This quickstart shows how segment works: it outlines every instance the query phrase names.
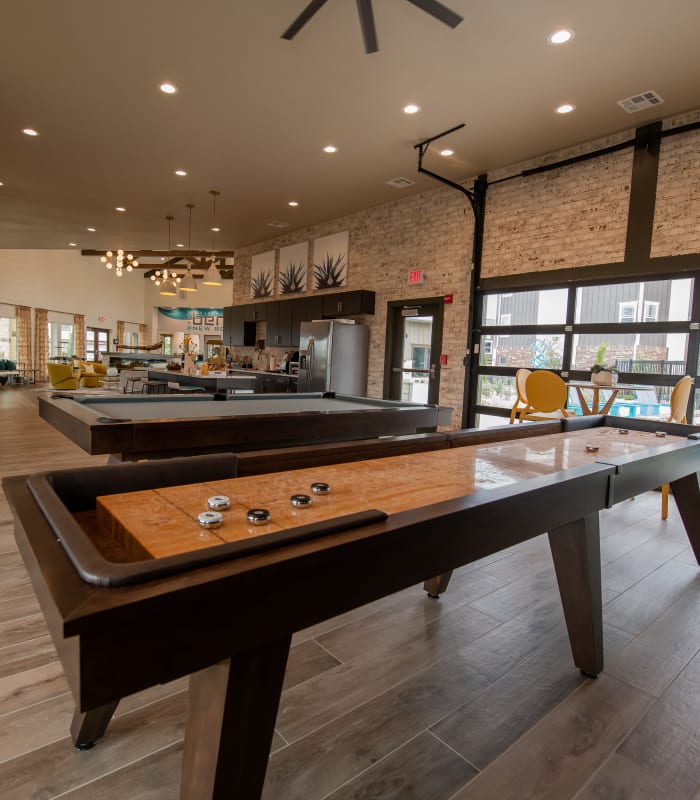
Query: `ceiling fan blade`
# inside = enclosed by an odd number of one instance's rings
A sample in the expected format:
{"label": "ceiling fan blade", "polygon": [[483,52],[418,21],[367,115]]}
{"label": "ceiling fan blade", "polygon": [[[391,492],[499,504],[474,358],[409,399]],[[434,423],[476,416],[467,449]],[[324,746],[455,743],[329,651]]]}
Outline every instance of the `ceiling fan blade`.
{"label": "ceiling fan blade", "polygon": [[367,54],[373,53],[378,51],[378,45],[371,0],[356,0],[360,23],[364,41],[365,49]]}
{"label": "ceiling fan blade", "polygon": [[407,0],[412,4],[420,8],[429,14],[450,27],[454,28],[462,22],[463,18],[436,0]]}
{"label": "ceiling fan blade", "polygon": [[291,40],[314,15],[328,0],[311,0],[306,7],[282,35],[281,38]]}

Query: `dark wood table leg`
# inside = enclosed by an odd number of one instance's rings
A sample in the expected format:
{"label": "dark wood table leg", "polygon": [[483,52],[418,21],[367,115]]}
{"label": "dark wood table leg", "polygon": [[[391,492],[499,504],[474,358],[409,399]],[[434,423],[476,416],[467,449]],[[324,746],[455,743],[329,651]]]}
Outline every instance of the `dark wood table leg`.
{"label": "dark wood table leg", "polygon": [[603,636],[600,547],[598,512],[549,532],[549,540],[572,651],[574,662],[588,676],[597,676],[603,670]]}
{"label": "dark wood table leg", "polygon": [[447,588],[452,575],[452,569],[450,571],[426,580],[423,587],[430,597],[436,598],[441,594],[445,592]]}
{"label": "dark wood table leg", "polygon": [[83,750],[90,749],[104,734],[108,724],[115,712],[119,701],[116,701],[86,712],[75,711],[70,728],[71,735],[75,748]]}
{"label": "dark wood table leg", "polygon": [[693,473],[670,483],[671,489],[688,537],[698,564],[700,564],[700,489],[697,473]]}
{"label": "dark wood table leg", "polygon": [[190,680],[180,796],[181,800],[259,800],[263,786],[291,640],[290,636],[275,642],[264,644],[252,651],[218,663],[192,675]]}

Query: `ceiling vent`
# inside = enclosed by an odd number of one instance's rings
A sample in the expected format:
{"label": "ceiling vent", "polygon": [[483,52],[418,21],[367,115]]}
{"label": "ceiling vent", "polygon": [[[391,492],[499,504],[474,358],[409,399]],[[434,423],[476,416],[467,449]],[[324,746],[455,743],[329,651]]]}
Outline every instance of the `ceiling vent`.
{"label": "ceiling vent", "polygon": [[289,223],[278,221],[272,221],[268,223],[268,226],[275,228],[284,228],[289,226]]}
{"label": "ceiling vent", "polygon": [[617,101],[618,105],[631,114],[664,103],[663,99],[655,92],[650,90],[637,95]]}
{"label": "ceiling vent", "polygon": [[415,184],[415,181],[413,181],[404,177],[398,177],[387,181],[386,183],[391,186],[398,189],[402,189]]}

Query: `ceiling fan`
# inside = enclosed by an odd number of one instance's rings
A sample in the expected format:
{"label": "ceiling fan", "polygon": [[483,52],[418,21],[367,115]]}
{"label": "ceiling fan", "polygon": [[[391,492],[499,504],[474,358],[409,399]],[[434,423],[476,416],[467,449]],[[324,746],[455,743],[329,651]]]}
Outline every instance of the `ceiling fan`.
{"label": "ceiling fan", "polygon": [[[366,52],[370,54],[378,51],[378,46],[371,0],[356,0],[359,18]],[[450,27],[454,28],[462,22],[463,18],[436,0],[407,0],[411,3]],[[305,8],[282,35],[283,39],[291,40],[328,0],[311,0]]]}

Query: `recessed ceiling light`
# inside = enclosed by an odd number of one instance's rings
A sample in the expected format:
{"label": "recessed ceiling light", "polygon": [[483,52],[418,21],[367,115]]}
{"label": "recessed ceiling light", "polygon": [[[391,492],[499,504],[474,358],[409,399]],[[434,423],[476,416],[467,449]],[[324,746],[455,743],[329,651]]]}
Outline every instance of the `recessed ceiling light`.
{"label": "recessed ceiling light", "polygon": [[163,93],[170,94],[174,94],[178,92],[178,90],[176,86],[168,82],[164,82],[166,83],[161,84],[159,88]]}
{"label": "recessed ceiling light", "polygon": [[299,206],[299,202],[297,201],[290,201],[289,200],[288,205],[292,207],[297,207]]}
{"label": "recessed ceiling light", "polygon": [[403,109],[404,113],[409,114],[413,114],[418,113],[421,109],[419,105],[415,104],[407,104]]}
{"label": "recessed ceiling light", "polygon": [[88,227],[87,230],[87,231],[92,232],[96,232],[96,228],[92,227]]}
{"label": "recessed ceiling light", "polygon": [[575,106],[572,104],[562,104],[555,109],[556,113],[561,114],[566,114],[570,113],[575,110]]}
{"label": "recessed ceiling light", "polygon": [[118,212],[125,212],[126,210],[126,208],[122,207],[117,207],[114,209]]}
{"label": "recessed ceiling light", "polygon": [[220,227],[212,227],[210,230],[214,232],[220,232]]}
{"label": "recessed ceiling light", "polygon": [[447,148],[440,151],[440,155],[444,157],[448,157],[454,155],[454,151],[451,149]]}
{"label": "recessed ceiling light", "polygon": [[184,244],[182,243],[178,243],[177,242],[176,247],[183,248],[184,246]]}
{"label": "recessed ceiling light", "polygon": [[77,243],[73,242],[69,242],[69,246],[72,247],[76,247],[77,245]]}
{"label": "recessed ceiling light", "polygon": [[0,186],[4,186],[4,184],[1,180],[0,182]]}
{"label": "recessed ceiling light", "polygon": [[337,152],[337,147],[336,147],[332,145],[328,145],[323,148],[325,153],[333,153]]}
{"label": "recessed ceiling light", "polygon": [[39,134],[35,129],[29,128],[24,128],[22,132],[26,135],[34,137],[38,136]]}
{"label": "recessed ceiling light", "polygon": [[176,171],[175,169],[175,174],[179,176],[187,176],[187,172],[186,171],[181,169],[177,169]]}
{"label": "recessed ceiling light", "polygon": [[552,45],[558,45],[566,43],[572,40],[574,36],[574,31],[570,29],[560,29],[550,34],[547,38],[547,42]]}

